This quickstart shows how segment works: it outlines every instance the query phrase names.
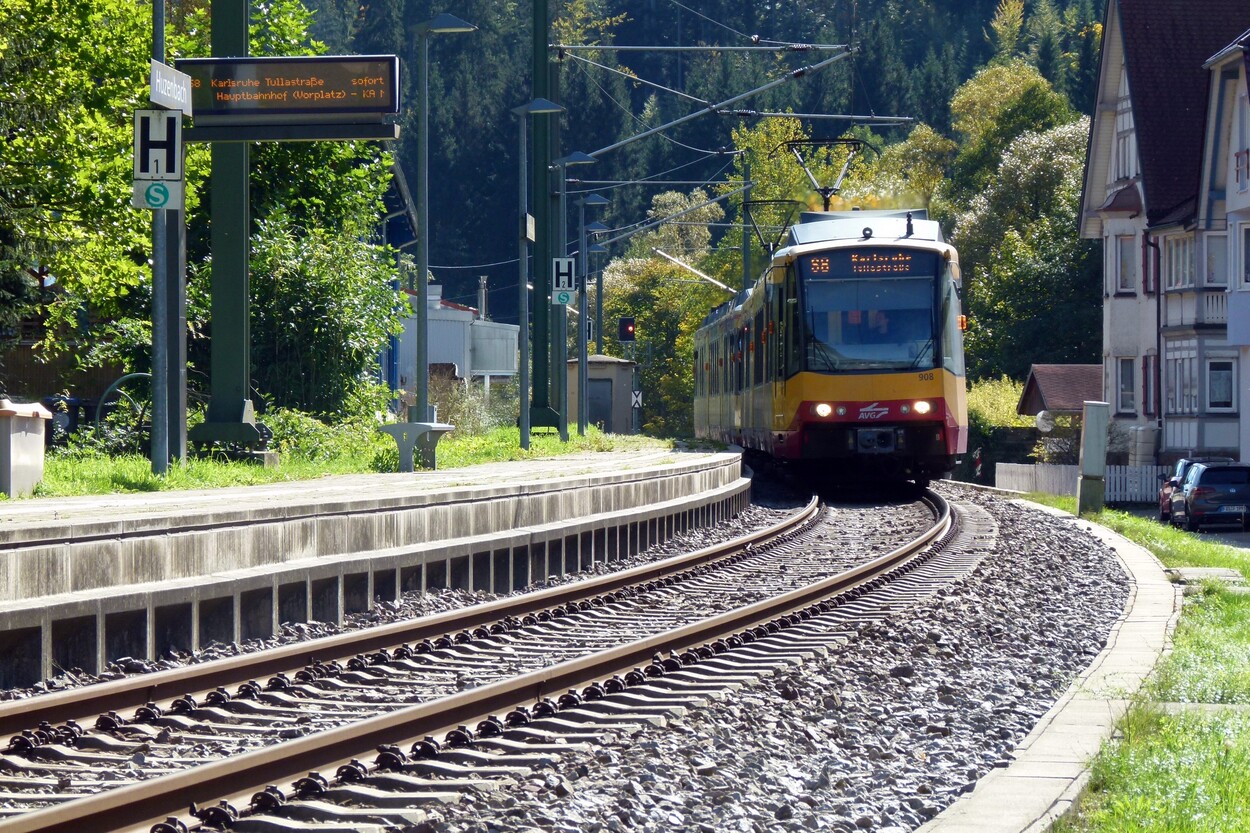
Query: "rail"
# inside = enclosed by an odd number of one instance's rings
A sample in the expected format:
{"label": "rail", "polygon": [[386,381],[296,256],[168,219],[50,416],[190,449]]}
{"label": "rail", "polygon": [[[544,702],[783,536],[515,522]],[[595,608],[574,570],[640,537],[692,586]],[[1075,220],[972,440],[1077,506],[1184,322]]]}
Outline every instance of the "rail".
{"label": "rail", "polygon": [[[293,785],[313,770],[336,771],[385,745],[405,745],[564,690],[573,689],[650,664],[655,654],[669,651],[686,657],[692,650],[731,638],[745,643],[855,598],[860,589],[894,575],[925,551],[936,551],[954,526],[950,506],[936,494],[926,492],[936,523],[913,541],[854,568],[815,583],[712,618],[512,678],[182,772],[153,779],[0,822],[0,833],[78,833],[82,830],[141,830],[150,825],[181,824],[173,818],[189,804],[207,806],[223,801],[244,806],[267,785],[279,785],[278,790],[297,792]],[[450,622],[460,626],[572,603],[588,594],[609,592],[641,581],[660,580],[675,572],[696,567],[765,539],[783,537],[815,516],[819,507],[815,501],[787,522],[743,539],[605,577],[435,617],[442,626],[423,620],[409,626],[380,628],[387,636],[371,632],[346,635],[280,650],[285,657],[326,656],[330,643],[337,653],[358,653],[388,642],[420,638],[415,634],[445,633]],[[160,690],[187,690],[186,675],[165,673],[121,682],[131,695],[153,690],[152,677],[161,677]],[[247,657],[199,670],[197,685],[216,679],[232,665],[236,676]],[[244,676],[254,676],[277,660],[256,658]],[[46,719],[43,713],[27,708],[24,713]],[[6,704],[6,711],[15,711],[20,704]]]}

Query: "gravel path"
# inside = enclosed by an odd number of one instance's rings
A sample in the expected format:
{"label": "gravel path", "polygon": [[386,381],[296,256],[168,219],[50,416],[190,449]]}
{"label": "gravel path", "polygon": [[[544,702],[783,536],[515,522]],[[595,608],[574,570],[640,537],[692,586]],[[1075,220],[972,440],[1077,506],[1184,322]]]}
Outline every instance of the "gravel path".
{"label": "gravel path", "polygon": [[909,831],[933,817],[993,767],[1009,762],[1011,751],[1101,648],[1127,597],[1127,580],[1111,550],[1064,520],[946,481],[937,487],[950,498],[983,505],[1000,526],[994,551],[968,579],[936,594],[901,619],[861,629],[858,637],[831,655],[779,673],[721,703],[716,703],[630,737],[618,736],[590,752],[565,758],[556,769],[534,774],[514,790],[474,796],[471,802],[441,809],[415,832],[562,831],[743,831]]}

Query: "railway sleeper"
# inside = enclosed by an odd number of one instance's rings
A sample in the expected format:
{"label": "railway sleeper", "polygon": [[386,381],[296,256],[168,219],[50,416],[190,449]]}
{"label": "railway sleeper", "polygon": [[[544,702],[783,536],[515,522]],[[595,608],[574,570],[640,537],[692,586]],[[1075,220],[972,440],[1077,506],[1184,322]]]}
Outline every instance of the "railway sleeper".
{"label": "railway sleeper", "polygon": [[599,723],[610,729],[635,728],[642,728],[640,724],[646,723],[655,726],[664,726],[667,722],[667,710],[655,708],[643,709],[631,709],[620,704],[601,701],[595,701],[570,709],[562,710],[559,715],[562,721],[572,724]]}
{"label": "railway sleeper", "polygon": [[359,783],[376,789],[404,793],[420,793],[424,791],[469,790],[493,792],[515,781],[510,778],[439,778],[435,779],[418,777],[399,772],[375,771],[362,779]]}
{"label": "railway sleeper", "polygon": [[[429,815],[424,810],[412,808],[405,812],[390,810],[381,813],[377,809],[345,807],[321,800],[301,800],[280,806],[270,811],[275,817],[324,825],[328,823],[379,824],[394,826],[397,821],[415,825],[427,820]],[[237,831],[244,829],[241,821],[233,824],[230,829]]]}
{"label": "railway sleeper", "polygon": [[[329,802],[342,802],[370,808],[406,808],[422,804],[458,804],[464,797],[464,793],[454,789],[454,784],[446,784],[443,789],[425,789],[414,791],[404,791],[383,789],[362,782],[328,789],[319,795],[319,799]],[[291,808],[301,806],[298,802],[286,806]]]}
{"label": "railway sleeper", "polygon": [[[529,734],[530,740],[521,740],[516,737],[497,737],[485,738],[475,741],[475,748],[482,751],[497,753],[513,761],[520,756],[543,754],[550,756],[548,765],[552,764],[560,757],[571,751],[586,751],[599,742],[600,736],[594,733],[562,735],[554,732],[535,732]],[[509,730],[509,736],[514,732],[524,732],[524,728],[519,730]]]}
{"label": "railway sleeper", "polygon": [[458,763],[454,754],[442,753],[439,760],[422,760],[404,764],[400,771],[405,774],[451,778],[513,778],[526,775],[535,768],[552,765],[556,760],[556,755],[508,756],[508,762],[501,761],[502,756],[488,756],[479,752],[475,758],[468,758],[463,754],[468,750],[461,750],[461,760],[469,759],[469,763]]}

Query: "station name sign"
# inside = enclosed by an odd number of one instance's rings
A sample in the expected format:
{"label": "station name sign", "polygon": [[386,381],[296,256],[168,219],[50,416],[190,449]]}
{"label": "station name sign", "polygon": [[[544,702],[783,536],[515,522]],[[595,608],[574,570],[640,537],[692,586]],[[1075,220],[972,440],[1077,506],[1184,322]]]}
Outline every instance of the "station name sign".
{"label": "station name sign", "polygon": [[177,68],[191,77],[191,98],[197,122],[289,122],[312,123],[323,120],[372,120],[399,112],[399,61],[396,55],[338,56],[180,59],[176,63]]}

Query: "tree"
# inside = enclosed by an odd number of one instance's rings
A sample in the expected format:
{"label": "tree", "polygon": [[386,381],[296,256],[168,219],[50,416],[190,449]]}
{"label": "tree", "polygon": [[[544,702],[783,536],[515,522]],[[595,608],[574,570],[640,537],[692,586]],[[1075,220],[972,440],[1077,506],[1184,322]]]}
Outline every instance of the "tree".
{"label": "tree", "polygon": [[257,279],[253,283],[253,367],[257,386],[277,403],[313,413],[332,415],[341,413],[371,367],[385,338],[399,331],[394,310],[397,300],[388,283],[394,275],[393,257],[383,248],[360,238],[348,227],[299,229],[285,212],[277,211],[261,222],[253,241],[252,267]]}
{"label": "tree", "polygon": [[934,196],[945,180],[947,168],[954,159],[956,148],[955,142],[939,134],[926,124],[916,126],[905,140],[887,146],[874,161],[862,179],[851,183],[847,192],[849,196],[874,195],[879,204],[889,203],[899,207],[929,207]]}
{"label": "tree", "polygon": [[1018,54],[1024,22],[1024,0],[1000,0],[994,16],[990,23],[990,30],[985,34],[995,51],[995,61],[1008,62]]}
{"label": "tree", "polygon": [[728,296],[724,291],[669,262],[656,258],[631,257],[615,259],[606,267],[604,278],[604,321],[611,321],[621,316],[633,316],[636,321],[635,359],[639,365],[644,404],[642,426],[644,433],[656,436],[690,436],[693,432],[691,404],[693,397],[693,334],[709,310]]}
{"label": "tree", "polygon": [[953,126],[962,139],[959,152],[953,167],[949,195],[957,205],[966,205],[969,199],[987,187],[1007,146],[1018,136],[1027,131],[1041,131],[1072,121],[1073,114],[1065,98],[1055,91],[1034,67],[1018,58],[1003,64],[993,64],[979,72],[959,89],[951,103]]}
{"label": "tree", "polygon": [[1012,142],[987,190],[973,199],[971,208],[959,215],[954,242],[960,253],[969,323],[966,341],[970,376],[981,379],[1002,374],[1023,379],[1031,363],[1096,362],[1101,344],[1101,260],[1098,244],[1078,239],[1076,229],[1089,120],[1084,119],[1043,132],[1026,133]]}
{"label": "tree", "polygon": [[[98,321],[124,313],[133,295],[142,295],[147,256],[148,213],[130,207],[131,112],[139,106],[146,81],[150,26],[147,7],[125,0],[0,0],[0,123],[0,288],[14,304],[6,309],[6,319],[30,313],[36,300],[31,274],[35,269],[56,279],[57,300],[94,298]],[[45,345],[54,350],[78,334],[80,318],[69,314],[67,331],[58,331],[55,316]]]}

